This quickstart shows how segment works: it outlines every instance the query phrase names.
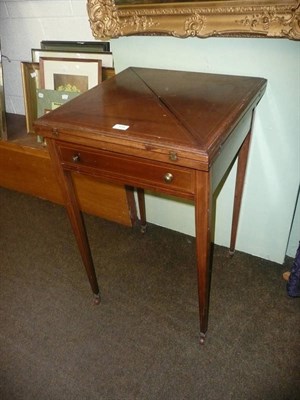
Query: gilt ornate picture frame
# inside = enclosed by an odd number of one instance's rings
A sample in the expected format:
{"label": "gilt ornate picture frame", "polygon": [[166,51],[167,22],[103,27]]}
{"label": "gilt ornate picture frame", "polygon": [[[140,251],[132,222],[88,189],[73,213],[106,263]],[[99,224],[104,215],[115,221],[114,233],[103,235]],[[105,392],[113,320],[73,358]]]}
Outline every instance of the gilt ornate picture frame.
{"label": "gilt ornate picture frame", "polygon": [[37,102],[36,91],[39,87],[39,69],[40,71],[39,63],[25,62],[21,62],[21,67],[23,90],[24,100],[24,104],[26,120],[26,127],[27,133],[34,133],[34,128],[33,124],[37,117]]}
{"label": "gilt ornate picture frame", "polygon": [[183,38],[190,37],[197,37],[204,38],[213,36],[234,37],[251,37],[284,38],[300,40],[300,0],[231,0],[201,1],[151,0],[87,0],[87,7],[91,28],[95,39],[106,39],[132,35],[166,35]]}

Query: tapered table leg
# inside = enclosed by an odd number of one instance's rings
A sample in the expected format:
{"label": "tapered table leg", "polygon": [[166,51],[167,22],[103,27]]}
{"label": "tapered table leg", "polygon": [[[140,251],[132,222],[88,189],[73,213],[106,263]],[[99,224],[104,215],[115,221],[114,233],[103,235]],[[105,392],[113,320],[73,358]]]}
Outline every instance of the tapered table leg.
{"label": "tapered table leg", "polygon": [[210,291],[211,269],[211,230],[210,226],[211,222],[211,218],[212,196],[210,188],[210,174],[207,172],[196,171],[196,178],[195,209],[196,239],[197,269],[198,275],[198,290],[199,308],[200,330],[200,344],[204,343],[205,338],[208,326],[208,316]]}
{"label": "tapered table leg", "polygon": [[251,131],[250,131],[244,141],[240,149],[238,156],[238,160],[237,169],[235,190],[233,210],[232,224],[231,233],[230,247],[229,251],[230,255],[233,255],[235,251],[237,233],[239,217],[240,213],[241,203],[243,192],[248,157],[250,140],[251,136]]}
{"label": "tapered table leg", "polygon": [[72,178],[70,171],[65,171],[61,168],[56,150],[54,145],[51,140],[47,141],[51,158],[56,159],[54,163],[56,174],[58,177],[62,191],[64,202],[69,218],[78,246],[91,288],[94,294],[94,304],[100,304],[100,297],[99,288],[93,262],[83,218],[81,213]]}
{"label": "tapered table leg", "polygon": [[139,207],[140,218],[141,232],[144,234],[147,228],[146,213],[145,200],[145,196],[144,189],[140,188],[137,188],[138,201]]}
{"label": "tapered table leg", "polygon": [[74,232],[81,256],[84,264],[91,288],[94,294],[94,303],[99,305],[100,301],[100,297],[99,288],[89,244],[85,226],[81,211],[80,210],[76,194],[75,193],[71,173],[66,171],[65,174],[65,179],[68,186],[68,190],[69,198],[66,203],[66,207],[71,225]]}
{"label": "tapered table leg", "polygon": [[125,189],[126,193],[128,207],[131,221],[132,225],[136,225],[137,223],[137,213],[136,204],[134,196],[134,188],[133,186],[125,185]]}

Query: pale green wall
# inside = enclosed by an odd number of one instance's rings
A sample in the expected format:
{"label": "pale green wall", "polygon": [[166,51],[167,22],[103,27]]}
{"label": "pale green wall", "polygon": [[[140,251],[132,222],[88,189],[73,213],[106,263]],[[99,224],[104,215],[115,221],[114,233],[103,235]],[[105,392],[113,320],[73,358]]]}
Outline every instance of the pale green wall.
{"label": "pale green wall", "polygon": [[[129,37],[111,41],[117,72],[129,66],[135,66],[242,75],[259,76],[268,79],[267,92],[258,107],[252,144],[243,206],[241,212],[240,226],[237,244],[239,250],[281,263],[285,256],[296,199],[299,182],[299,135],[300,119],[299,115],[300,105],[300,43],[277,39],[237,39],[221,38],[199,39],[180,39],[164,37]],[[147,198],[147,207],[148,219],[153,223],[194,235],[194,206],[176,202],[150,194]],[[232,209],[234,173],[231,173],[217,201],[217,210],[215,242],[228,247]]]}

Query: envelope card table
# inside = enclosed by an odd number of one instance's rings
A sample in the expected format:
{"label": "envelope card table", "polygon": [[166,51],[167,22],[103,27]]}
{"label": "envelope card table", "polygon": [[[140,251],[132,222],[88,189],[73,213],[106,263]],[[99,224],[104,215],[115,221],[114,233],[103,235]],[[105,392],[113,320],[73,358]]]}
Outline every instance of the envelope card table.
{"label": "envelope card table", "polygon": [[266,89],[266,80],[262,78],[130,67],[120,73],[37,120],[35,127],[37,133],[46,138],[53,165],[59,178],[68,214],[96,302],[100,301],[99,290],[89,243],[73,183],[72,174],[77,173],[99,178],[104,181],[125,185],[128,190],[137,187],[142,225],[146,224],[144,196],[144,189],[194,201],[195,206],[196,258],[197,269],[200,329],[200,343],[204,343],[205,336],[207,331],[211,267],[210,255],[212,223],[214,210],[213,194],[222,182],[237,157],[237,172],[230,249],[230,253],[234,252],[247,159],[255,109]]}

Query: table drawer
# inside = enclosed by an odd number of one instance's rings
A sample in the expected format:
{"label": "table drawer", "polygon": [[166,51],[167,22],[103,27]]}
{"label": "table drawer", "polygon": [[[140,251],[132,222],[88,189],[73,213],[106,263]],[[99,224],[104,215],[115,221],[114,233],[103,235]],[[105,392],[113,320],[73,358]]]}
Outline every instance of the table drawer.
{"label": "table drawer", "polygon": [[58,148],[61,161],[64,168],[78,171],[113,179],[125,184],[141,186],[147,188],[164,190],[169,193],[186,193],[189,197],[194,193],[195,179],[193,170],[182,167],[177,167],[167,163],[163,163],[145,160],[141,158],[135,158],[121,154],[102,151],[97,151],[81,147],[74,147],[66,145],[59,145]]}

